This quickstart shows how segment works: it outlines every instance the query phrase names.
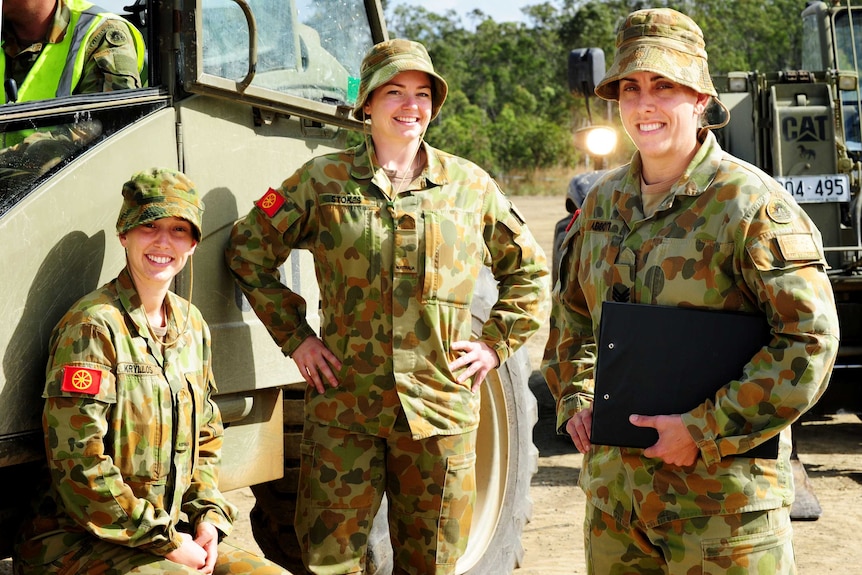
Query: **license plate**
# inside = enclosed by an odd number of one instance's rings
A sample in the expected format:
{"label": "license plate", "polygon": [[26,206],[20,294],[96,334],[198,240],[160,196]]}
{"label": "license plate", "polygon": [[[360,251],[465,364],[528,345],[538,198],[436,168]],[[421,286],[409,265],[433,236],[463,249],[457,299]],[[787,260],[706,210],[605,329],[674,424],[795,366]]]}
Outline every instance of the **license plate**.
{"label": "license plate", "polygon": [[845,174],[838,175],[800,176],[783,176],[774,178],[800,203],[847,202],[850,198],[849,176]]}

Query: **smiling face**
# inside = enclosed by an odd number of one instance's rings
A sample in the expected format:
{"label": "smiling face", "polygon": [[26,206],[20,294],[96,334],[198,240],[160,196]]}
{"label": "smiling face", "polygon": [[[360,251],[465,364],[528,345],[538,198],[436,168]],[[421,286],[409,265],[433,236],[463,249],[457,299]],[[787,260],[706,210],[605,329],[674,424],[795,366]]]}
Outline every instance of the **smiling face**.
{"label": "smiling face", "polygon": [[126,248],[128,265],[132,277],[138,290],[166,290],[175,276],[182,270],[188,259],[194,252],[197,244],[192,225],[186,220],[174,217],[167,217],[134,227],[127,232],[119,236],[121,244]]}
{"label": "smiling face", "polygon": [[398,74],[389,81],[374,90],[363,108],[364,113],[371,118],[371,132],[375,143],[384,142],[388,144],[415,142],[422,137],[430,122],[432,106],[432,83],[428,73],[417,71],[406,71]]}
{"label": "smiling face", "polygon": [[668,168],[678,166],[681,174],[693,156],[697,147],[697,132],[700,125],[700,119],[711,97],[706,94],[700,94],[688,87],[674,82],[660,75],[650,72],[637,72],[619,80],[619,107],[623,126],[639,150],[646,172],[648,167],[660,166],[661,171],[673,171]]}

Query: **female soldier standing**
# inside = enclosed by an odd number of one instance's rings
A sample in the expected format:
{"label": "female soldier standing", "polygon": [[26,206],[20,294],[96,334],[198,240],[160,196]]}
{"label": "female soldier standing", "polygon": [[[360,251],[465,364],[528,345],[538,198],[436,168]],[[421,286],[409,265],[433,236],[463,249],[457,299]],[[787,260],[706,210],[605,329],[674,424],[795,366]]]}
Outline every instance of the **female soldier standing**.
{"label": "female soldier standing", "polygon": [[[475,449],[479,412],[479,388],[488,372],[507,359],[539,327],[548,299],[544,255],[520,217],[489,175],[473,163],[433,148],[422,140],[429,123],[438,113],[449,89],[420,43],[397,39],[375,45],[362,61],[360,87],[354,115],[371,129],[364,143],[343,152],[315,158],[263,197],[233,231],[226,258],[241,288],[281,349],[292,357],[308,383],[296,523],[304,560],[310,572],[332,575],[363,572],[368,534],[384,493],[388,496],[390,537],[395,549],[396,573],[452,573],[467,543],[475,494]],[[279,281],[277,270],[295,248],[311,250],[320,291],[321,331],[319,337],[307,323],[305,301]],[[482,267],[489,266],[498,282],[499,296],[478,338],[471,338],[471,299]]]}
{"label": "female soldier standing", "polygon": [[[777,182],[757,169],[723,152],[702,118],[717,95],[710,78],[702,31],[689,17],[669,9],[649,9],[631,13],[618,30],[614,62],[595,92],[604,99],[618,101],[622,124],[638,149],[631,163],[609,173],[590,191],[565,241],[544,363],[545,377],[558,402],[557,430],[566,430],[586,459],[579,480],[587,498],[585,537],[588,573],[795,573],[789,510],[794,495],[790,467],[790,427],[823,393],[837,352],[838,322],[820,237],[814,225]],[[632,424],[656,429],[659,440],[647,450],[591,445],[593,373],[602,302],[609,300],[763,314],[771,329],[771,341],[746,364],[739,376],[689,412],[656,416],[632,415]],[[754,458],[743,453],[780,433],[778,459]],[[655,338],[661,338],[663,326],[655,325]]]}

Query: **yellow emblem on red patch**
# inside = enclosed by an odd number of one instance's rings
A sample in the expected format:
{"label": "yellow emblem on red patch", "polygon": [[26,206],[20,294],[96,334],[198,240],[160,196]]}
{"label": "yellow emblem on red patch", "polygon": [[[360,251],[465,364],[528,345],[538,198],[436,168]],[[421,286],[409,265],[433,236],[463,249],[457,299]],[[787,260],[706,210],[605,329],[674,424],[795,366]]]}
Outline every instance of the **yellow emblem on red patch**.
{"label": "yellow emblem on red patch", "polygon": [[273,217],[275,214],[285,201],[284,197],[270,187],[267,192],[255,203],[268,217]]}
{"label": "yellow emblem on red patch", "polygon": [[62,391],[74,392],[95,395],[99,392],[101,379],[102,374],[100,370],[74,366],[65,366],[63,380],[61,388]]}

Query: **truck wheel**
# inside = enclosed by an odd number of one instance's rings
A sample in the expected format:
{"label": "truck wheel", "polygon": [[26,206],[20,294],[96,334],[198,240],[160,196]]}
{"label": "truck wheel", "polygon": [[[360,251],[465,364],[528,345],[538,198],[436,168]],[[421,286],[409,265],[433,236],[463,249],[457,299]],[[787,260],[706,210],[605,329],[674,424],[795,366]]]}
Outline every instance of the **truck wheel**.
{"label": "truck wheel", "polygon": [[[477,438],[477,498],[468,546],[456,569],[457,575],[502,575],[519,566],[523,558],[522,532],[532,513],[532,502],[529,496],[530,483],[538,465],[538,451],[532,442],[532,432],[537,419],[537,403],[527,383],[531,372],[527,350],[522,348],[488,376],[482,387],[480,422]],[[285,478],[251,487],[257,500],[250,517],[255,538],[265,556],[298,575],[306,573],[301,561],[293,523],[298,465],[298,444],[292,439],[301,428],[287,422],[288,404],[285,398]],[[370,534],[366,575],[390,575],[393,565],[384,501]],[[472,308],[474,334],[479,332],[497,296],[493,278],[489,272],[480,277]]]}
{"label": "truck wheel", "polygon": [[[482,388],[481,418],[477,438],[477,499],[467,549],[455,568],[458,575],[500,575],[510,573],[521,564],[523,557],[521,538],[524,526],[530,519],[533,504],[529,496],[530,483],[537,470],[538,452],[532,441],[532,430],[537,418],[536,400],[528,386],[530,370],[526,350],[522,349],[488,377]],[[369,537],[368,563],[366,573],[370,575],[388,575],[392,573],[393,561],[386,519],[385,500]]]}

